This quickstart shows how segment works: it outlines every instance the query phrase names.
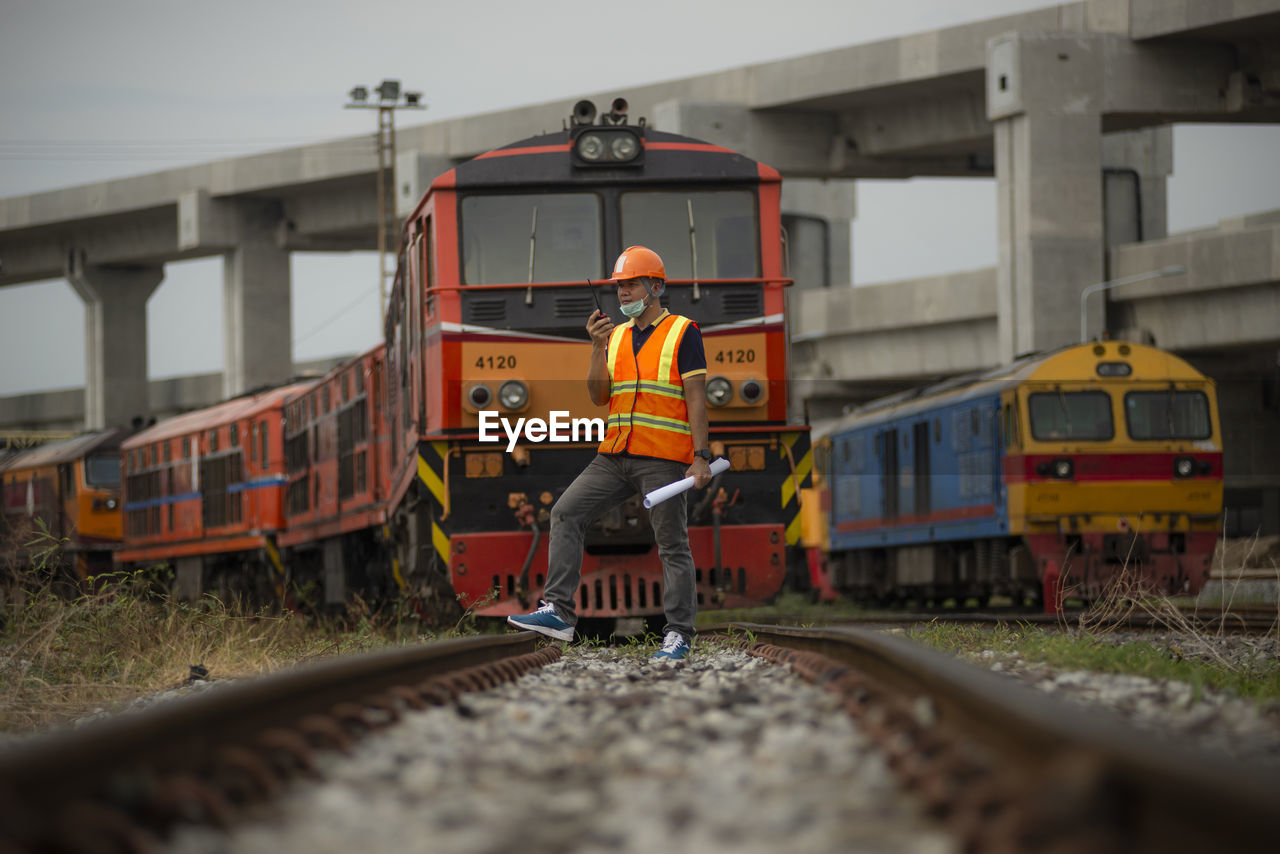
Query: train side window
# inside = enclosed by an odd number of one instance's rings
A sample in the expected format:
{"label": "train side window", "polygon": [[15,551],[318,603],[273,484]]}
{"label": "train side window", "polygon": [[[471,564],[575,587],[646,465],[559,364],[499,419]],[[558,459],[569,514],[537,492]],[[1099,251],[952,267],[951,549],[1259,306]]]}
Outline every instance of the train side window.
{"label": "train side window", "polygon": [[209,449],[211,453],[218,451],[218,438],[216,429],[209,431]]}
{"label": "train side window", "polygon": [[183,437],[182,442],[182,454],[184,459],[190,458],[191,454],[191,442],[190,437]]}
{"label": "train side window", "polygon": [[322,390],[322,412],[327,413],[330,411],[331,397],[329,386],[326,384]]}
{"label": "train side window", "polygon": [[260,465],[265,468],[269,462],[269,447],[268,438],[267,423],[265,420],[259,423],[259,453]]}
{"label": "train side window", "polygon": [[240,443],[239,440],[239,431],[237,423],[232,423],[230,427],[230,447],[238,447]]}
{"label": "train side window", "polygon": [[941,441],[940,419],[936,418],[933,421],[933,442],[938,445]]}

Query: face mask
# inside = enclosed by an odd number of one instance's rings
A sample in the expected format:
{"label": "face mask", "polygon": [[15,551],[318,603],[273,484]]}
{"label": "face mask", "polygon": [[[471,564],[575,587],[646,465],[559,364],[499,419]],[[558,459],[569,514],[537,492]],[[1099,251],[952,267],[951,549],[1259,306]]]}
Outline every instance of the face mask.
{"label": "face mask", "polygon": [[644,300],[620,305],[621,310],[625,316],[632,319],[637,318],[644,312],[647,307],[647,302]]}

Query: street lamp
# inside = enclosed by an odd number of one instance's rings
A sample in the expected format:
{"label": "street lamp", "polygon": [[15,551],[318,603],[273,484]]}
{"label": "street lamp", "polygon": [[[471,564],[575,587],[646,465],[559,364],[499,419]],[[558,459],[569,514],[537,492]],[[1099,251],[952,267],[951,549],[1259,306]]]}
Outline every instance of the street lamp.
{"label": "street lamp", "polygon": [[1081,293],[1080,302],[1080,343],[1085,343],[1087,332],[1086,303],[1088,297],[1094,293],[1106,290],[1118,286],[1156,278],[1177,275],[1187,272],[1183,265],[1172,265],[1156,270],[1106,281],[1086,287]]}
{"label": "street lamp", "polygon": [[371,91],[378,96],[376,101],[369,101],[370,89],[358,84],[349,91],[350,100],[344,107],[350,109],[377,109],[379,119],[377,140],[378,152],[377,193],[378,224],[380,336],[385,330],[385,321],[388,279],[394,277],[394,265],[390,263],[392,252],[388,244],[390,228],[395,221],[394,190],[396,185],[395,160],[394,112],[398,109],[425,109],[419,92],[401,92],[400,81],[387,79]]}

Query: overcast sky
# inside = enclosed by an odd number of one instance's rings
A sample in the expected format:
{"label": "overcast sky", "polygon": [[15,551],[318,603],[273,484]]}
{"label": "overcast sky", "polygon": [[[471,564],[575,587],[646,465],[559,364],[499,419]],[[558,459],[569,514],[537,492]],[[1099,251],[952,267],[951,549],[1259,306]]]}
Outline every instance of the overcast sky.
{"label": "overcast sky", "polygon": [[[359,0],[0,0],[0,197],[9,197],[373,131],[373,113],[341,109],[350,86],[393,78],[423,92],[427,113],[401,113],[401,126],[563,98],[567,107],[583,93],[612,90],[624,96],[628,87],[890,37],[1055,4],[1032,0],[653,0],[642,3],[598,3],[564,0],[463,2]],[[860,181],[853,264],[855,284],[863,284],[995,265],[995,189],[991,180]],[[1169,182],[1169,224],[1172,231],[1215,224],[1222,217],[1280,208],[1280,127],[1176,127],[1174,175]],[[84,380],[83,307],[65,281],[0,288],[0,395],[77,386]],[[377,342],[377,263],[374,254],[292,255],[295,360],[361,351]],[[149,373],[154,378],[222,369],[220,259],[173,263],[148,305]]]}

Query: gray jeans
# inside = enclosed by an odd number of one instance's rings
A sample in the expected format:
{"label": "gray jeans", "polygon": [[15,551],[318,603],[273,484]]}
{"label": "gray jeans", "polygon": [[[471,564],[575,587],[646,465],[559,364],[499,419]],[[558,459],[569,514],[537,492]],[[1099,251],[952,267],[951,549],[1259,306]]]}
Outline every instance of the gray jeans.
{"label": "gray jeans", "polygon": [[[580,583],[585,531],[589,524],[637,492],[642,494],[685,477],[686,465],[671,461],[599,453],[555,502],[551,515],[547,579],[543,598],[555,606],[559,617],[576,625],[575,598]],[[667,621],[663,632],[676,631],[691,643],[697,606],[694,565],[688,540],[686,516],[686,492],[657,505],[649,511],[664,577],[663,606]]]}

